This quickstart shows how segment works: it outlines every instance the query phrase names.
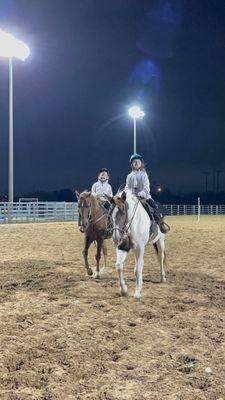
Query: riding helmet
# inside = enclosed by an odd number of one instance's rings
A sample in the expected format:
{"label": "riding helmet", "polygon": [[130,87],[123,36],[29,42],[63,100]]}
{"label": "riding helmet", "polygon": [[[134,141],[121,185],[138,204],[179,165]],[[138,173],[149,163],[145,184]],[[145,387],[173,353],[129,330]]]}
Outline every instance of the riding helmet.
{"label": "riding helmet", "polygon": [[135,153],[131,155],[130,160],[130,164],[132,164],[132,163],[135,159],[139,159],[139,160],[143,161],[143,157],[140,155],[136,153]]}

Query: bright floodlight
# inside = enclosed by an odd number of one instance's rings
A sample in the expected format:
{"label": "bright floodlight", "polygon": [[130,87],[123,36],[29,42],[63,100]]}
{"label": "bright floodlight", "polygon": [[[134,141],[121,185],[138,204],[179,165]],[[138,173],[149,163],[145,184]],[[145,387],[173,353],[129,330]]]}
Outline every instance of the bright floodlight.
{"label": "bright floodlight", "polygon": [[20,59],[23,61],[29,56],[30,52],[29,48],[25,43],[21,41],[16,39],[13,35],[6,32],[0,29],[0,56],[6,57],[9,58],[15,57]]}
{"label": "bright floodlight", "polygon": [[131,106],[133,107],[129,108],[128,112],[130,116],[134,119],[143,118],[145,115],[145,113],[141,110],[139,106]]}

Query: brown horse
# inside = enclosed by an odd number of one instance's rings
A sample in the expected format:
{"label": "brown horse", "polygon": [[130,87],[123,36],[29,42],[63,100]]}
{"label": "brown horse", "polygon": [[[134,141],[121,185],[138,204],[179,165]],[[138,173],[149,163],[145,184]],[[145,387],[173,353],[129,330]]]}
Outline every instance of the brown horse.
{"label": "brown horse", "polygon": [[107,235],[108,215],[107,211],[104,208],[101,201],[94,195],[87,191],[83,192],[79,194],[76,190],[76,194],[78,201],[78,209],[80,216],[81,223],[81,227],[84,233],[85,237],[83,254],[85,265],[88,275],[92,275],[93,272],[88,262],[88,252],[90,245],[94,242],[96,242],[97,252],[95,257],[96,259],[96,271],[95,278],[100,279],[100,274],[99,265],[101,256],[101,252],[103,249],[104,261],[105,265],[102,271],[107,269],[107,250],[106,245],[104,241]]}

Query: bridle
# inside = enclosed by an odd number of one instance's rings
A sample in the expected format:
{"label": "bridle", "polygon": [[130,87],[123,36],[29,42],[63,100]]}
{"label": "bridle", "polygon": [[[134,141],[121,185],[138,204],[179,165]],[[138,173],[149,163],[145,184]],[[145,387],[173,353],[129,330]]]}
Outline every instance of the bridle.
{"label": "bridle", "polygon": [[[121,234],[121,240],[126,236],[129,230],[132,223],[137,210],[138,204],[140,200],[138,198],[138,200],[135,204],[133,209],[133,213],[131,219],[128,224],[128,212],[129,206],[126,200],[124,203],[125,207],[125,212],[126,214],[124,224],[122,228],[116,227],[113,228],[113,232],[114,231],[118,230]],[[114,204],[114,206],[112,209],[111,214],[116,206],[116,204]],[[118,208],[119,210],[119,207]]]}
{"label": "bridle", "polygon": [[88,221],[90,217],[90,204],[88,204],[87,200],[84,196],[80,195],[78,199],[78,209],[80,216],[80,224],[83,229],[84,231],[86,227],[85,225],[84,227],[84,210],[87,210],[86,214],[87,220]]}
{"label": "bridle", "polygon": [[[83,196],[78,202],[78,209],[80,213],[81,217],[81,225],[84,230],[85,228],[85,226],[83,226],[83,219],[82,210],[87,209],[88,209],[87,216],[87,218],[88,222],[94,225],[98,222],[105,217],[109,218],[107,213],[105,213],[95,220],[92,219],[91,210],[91,204],[88,204],[85,198]],[[82,204],[79,204],[80,203]]]}

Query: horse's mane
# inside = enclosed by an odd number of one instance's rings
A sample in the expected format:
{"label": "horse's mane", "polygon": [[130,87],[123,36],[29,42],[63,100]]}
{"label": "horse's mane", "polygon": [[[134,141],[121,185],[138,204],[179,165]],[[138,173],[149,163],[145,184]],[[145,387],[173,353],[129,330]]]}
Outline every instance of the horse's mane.
{"label": "horse's mane", "polygon": [[129,199],[131,201],[135,201],[135,202],[137,201],[137,197],[134,195],[130,189],[125,189],[127,190],[121,190],[118,192],[117,192],[116,196],[121,197],[122,193],[125,192],[126,194],[127,200],[129,203]]}
{"label": "horse's mane", "polygon": [[95,208],[101,208],[103,203],[96,195],[87,190],[85,190],[80,193],[81,198],[83,195],[83,197],[90,196],[90,197],[92,200],[93,204]]}
{"label": "horse's mane", "polygon": [[96,195],[92,194],[91,193],[91,197],[93,201],[95,209],[96,208],[101,208],[103,204],[103,203]]}

